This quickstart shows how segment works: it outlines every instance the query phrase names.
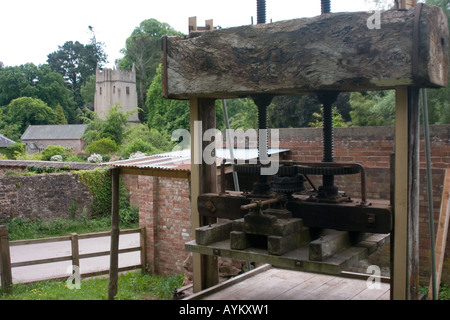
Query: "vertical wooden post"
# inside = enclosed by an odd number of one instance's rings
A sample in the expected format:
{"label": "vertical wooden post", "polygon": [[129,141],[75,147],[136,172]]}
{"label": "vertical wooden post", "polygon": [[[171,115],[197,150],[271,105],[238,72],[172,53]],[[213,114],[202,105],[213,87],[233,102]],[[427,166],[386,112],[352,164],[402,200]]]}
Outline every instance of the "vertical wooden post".
{"label": "vertical wooden post", "polygon": [[[203,141],[203,133],[209,129],[215,129],[215,100],[211,99],[199,99],[195,98],[190,100],[191,132],[191,207],[192,233],[195,234],[195,229],[206,224],[215,222],[215,221],[204,219],[199,215],[197,207],[197,198],[200,194],[210,192],[216,192],[217,179],[216,181],[217,170],[216,163],[208,165],[204,162],[203,155],[204,146],[212,141]],[[218,283],[218,268],[217,257],[202,255],[193,253],[193,261],[194,293],[212,286]]]}
{"label": "vertical wooden post", "polygon": [[[396,88],[395,150],[395,181],[394,214],[393,270],[392,275],[391,298],[397,300],[418,299],[418,231],[419,205],[418,201],[419,181],[419,144],[420,140],[419,123],[419,89],[411,87]],[[398,2],[398,9],[408,9],[416,5],[417,0],[402,0]]]}
{"label": "vertical wooden post", "polygon": [[2,290],[5,290],[8,294],[12,293],[12,278],[11,263],[10,256],[9,237],[8,230],[6,226],[2,225],[0,228],[0,264],[1,284]]}
{"label": "vertical wooden post", "polygon": [[112,187],[112,206],[111,229],[111,236],[110,259],[109,281],[108,292],[108,299],[112,301],[117,293],[118,285],[118,260],[119,238],[119,194],[120,168],[110,168]]}
{"label": "vertical wooden post", "polygon": [[146,266],[147,262],[147,258],[146,237],[146,228],[144,227],[143,226],[140,230],[140,245],[141,249],[140,254],[141,264],[141,268],[142,272],[146,272],[147,270]]}
{"label": "vertical wooden post", "polygon": [[72,260],[72,265],[75,266],[80,267],[79,257],[79,253],[78,234],[76,233],[72,233],[71,236],[71,242]]}

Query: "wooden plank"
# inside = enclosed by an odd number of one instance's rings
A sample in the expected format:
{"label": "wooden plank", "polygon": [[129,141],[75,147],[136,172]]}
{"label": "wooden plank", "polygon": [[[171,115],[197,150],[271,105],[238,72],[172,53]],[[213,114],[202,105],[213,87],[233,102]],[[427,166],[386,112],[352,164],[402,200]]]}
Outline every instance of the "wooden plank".
{"label": "wooden plank", "polygon": [[[442,196],[440,212],[440,216],[438,224],[438,228],[436,238],[435,248],[436,262],[436,292],[439,292],[439,289],[442,273],[443,264],[445,255],[445,251],[448,233],[449,224],[450,216],[450,169],[446,169],[445,177],[443,187],[444,185]],[[428,299],[431,300],[433,299],[432,280],[430,280]]]}
{"label": "wooden plank", "polygon": [[194,97],[204,97],[222,99],[261,94],[288,94],[311,93],[320,90],[356,91],[369,90],[392,89],[401,86],[438,87],[446,86],[448,69],[448,30],[446,14],[437,7],[424,5],[420,18],[420,33],[417,78],[412,73],[413,48],[414,9],[381,11],[381,28],[374,31],[366,26],[372,12],[358,12],[329,14],[311,18],[296,19],[266,24],[251,25],[205,32],[192,32],[189,37],[166,37],[167,44],[163,53],[163,75],[168,77],[161,80],[168,85],[163,96],[176,99],[188,99]]}

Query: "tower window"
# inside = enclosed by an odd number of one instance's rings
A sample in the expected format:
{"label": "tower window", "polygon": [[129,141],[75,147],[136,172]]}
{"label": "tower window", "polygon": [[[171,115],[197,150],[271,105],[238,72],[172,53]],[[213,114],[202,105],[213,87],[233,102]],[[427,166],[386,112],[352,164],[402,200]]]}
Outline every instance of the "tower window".
{"label": "tower window", "polygon": [[130,94],[130,89],[127,85],[126,90],[126,94]]}
{"label": "tower window", "polygon": [[99,93],[102,94],[102,87],[99,88]]}

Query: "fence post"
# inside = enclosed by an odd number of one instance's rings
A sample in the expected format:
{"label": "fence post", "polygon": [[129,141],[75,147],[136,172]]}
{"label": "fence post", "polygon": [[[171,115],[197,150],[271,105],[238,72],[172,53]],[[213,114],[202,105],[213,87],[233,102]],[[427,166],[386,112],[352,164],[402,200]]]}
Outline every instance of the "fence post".
{"label": "fence post", "polygon": [[142,272],[146,272],[147,271],[146,268],[147,261],[146,256],[147,258],[146,252],[147,254],[146,245],[146,229],[147,228],[143,227],[141,228],[140,229],[140,245],[141,249],[140,253],[141,253],[140,257],[141,261],[141,268]]}
{"label": "fence post", "polygon": [[1,281],[1,285],[3,290],[10,294],[12,293],[12,280],[11,263],[10,256],[9,239],[8,230],[7,226],[1,225],[0,228],[0,261]]}
{"label": "fence post", "polygon": [[80,267],[79,258],[79,253],[78,234],[76,233],[72,233],[71,236],[71,241],[72,259],[72,265],[75,266]]}

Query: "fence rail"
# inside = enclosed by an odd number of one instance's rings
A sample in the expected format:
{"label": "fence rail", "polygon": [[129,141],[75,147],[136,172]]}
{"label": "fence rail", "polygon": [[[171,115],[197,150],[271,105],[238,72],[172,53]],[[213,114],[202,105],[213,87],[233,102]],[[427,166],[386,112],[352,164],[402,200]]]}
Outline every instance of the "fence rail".
{"label": "fence rail", "polygon": [[[110,231],[81,234],[74,233],[69,236],[64,236],[47,238],[24,240],[9,241],[8,231],[6,226],[0,226],[0,263],[1,285],[2,288],[9,291],[12,286],[12,268],[66,261],[71,260],[73,265],[80,266],[80,260],[83,259],[110,255],[110,250],[81,254],[79,252],[79,240],[110,236]],[[10,247],[34,244],[61,242],[62,241],[71,241],[71,254],[64,256],[43,259],[29,260],[19,262],[11,263],[10,254]],[[138,233],[140,234],[140,245],[138,246],[118,250],[118,254],[140,251],[140,264],[138,265],[123,267],[118,270],[123,271],[138,268],[145,269],[146,257],[145,228],[137,228],[133,229],[120,230],[120,235]],[[80,275],[84,277],[96,274],[106,274],[110,269],[87,274]]]}

